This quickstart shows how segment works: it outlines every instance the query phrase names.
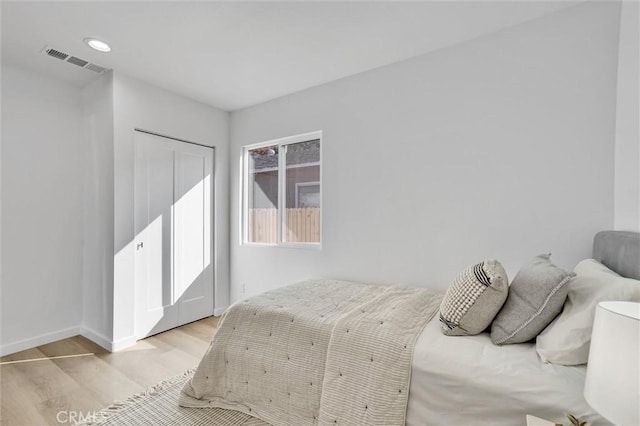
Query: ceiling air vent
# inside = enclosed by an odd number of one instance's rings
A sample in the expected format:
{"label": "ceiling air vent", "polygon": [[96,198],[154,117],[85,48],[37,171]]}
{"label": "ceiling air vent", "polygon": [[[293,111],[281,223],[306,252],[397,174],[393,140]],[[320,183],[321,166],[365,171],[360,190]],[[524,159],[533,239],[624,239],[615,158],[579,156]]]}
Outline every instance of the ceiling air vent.
{"label": "ceiling air vent", "polygon": [[59,51],[55,49],[49,48],[45,50],[46,54],[52,57],[63,60],[67,59],[69,55],[65,53]]}
{"label": "ceiling air vent", "polygon": [[73,56],[72,56],[68,58],[67,61],[68,62],[81,67],[85,67],[89,62]]}
{"label": "ceiling air vent", "polygon": [[85,69],[101,74],[106,71],[106,69],[100,66],[98,66],[94,64],[89,63],[85,68]]}
{"label": "ceiling air vent", "polygon": [[98,65],[94,64],[82,59],[54,48],[46,46],[42,49],[41,53],[45,55],[59,59],[82,68],[96,73],[101,74],[109,70],[108,69]]}

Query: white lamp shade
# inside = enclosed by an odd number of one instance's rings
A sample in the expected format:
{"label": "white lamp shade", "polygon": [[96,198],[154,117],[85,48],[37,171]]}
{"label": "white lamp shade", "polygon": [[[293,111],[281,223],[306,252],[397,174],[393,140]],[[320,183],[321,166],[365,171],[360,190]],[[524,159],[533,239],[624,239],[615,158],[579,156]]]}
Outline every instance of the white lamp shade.
{"label": "white lamp shade", "polygon": [[640,425],[640,303],[630,302],[600,302],[596,309],[588,362],[584,394],[585,398],[590,405],[603,416],[615,424],[629,426]]}

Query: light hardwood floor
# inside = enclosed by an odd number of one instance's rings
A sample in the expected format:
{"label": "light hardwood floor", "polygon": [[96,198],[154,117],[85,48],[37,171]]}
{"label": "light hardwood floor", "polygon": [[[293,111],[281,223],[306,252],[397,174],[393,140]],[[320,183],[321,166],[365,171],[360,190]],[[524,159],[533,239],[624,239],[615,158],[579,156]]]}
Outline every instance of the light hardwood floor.
{"label": "light hardwood floor", "polygon": [[117,400],[123,400],[163,380],[185,372],[189,368],[195,367],[208,347],[217,325],[217,318],[211,317],[138,341],[135,346],[115,353],[111,353],[83,337],[77,336],[0,358],[0,421],[2,425],[46,425],[69,424],[68,415],[86,416],[107,406]]}

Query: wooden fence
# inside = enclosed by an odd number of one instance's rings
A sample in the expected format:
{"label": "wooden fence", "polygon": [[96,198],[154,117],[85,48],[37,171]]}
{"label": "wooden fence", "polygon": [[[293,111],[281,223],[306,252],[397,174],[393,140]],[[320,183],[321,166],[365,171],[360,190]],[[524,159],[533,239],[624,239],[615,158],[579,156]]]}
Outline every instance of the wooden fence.
{"label": "wooden fence", "polygon": [[[286,212],[286,223],[285,242],[320,242],[320,208],[288,208]],[[260,243],[277,243],[277,209],[249,209],[249,241]]]}

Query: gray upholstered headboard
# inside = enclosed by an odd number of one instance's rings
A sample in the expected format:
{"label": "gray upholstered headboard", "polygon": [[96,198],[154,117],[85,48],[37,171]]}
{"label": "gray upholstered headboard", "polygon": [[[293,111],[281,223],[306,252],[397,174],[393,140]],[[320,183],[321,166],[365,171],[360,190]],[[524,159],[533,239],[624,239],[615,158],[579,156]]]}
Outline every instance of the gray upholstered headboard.
{"label": "gray upholstered headboard", "polygon": [[610,269],[625,277],[640,280],[640,233],[623,231],[601,231],[595,235],[594,239],[593,254],[593,258],[602,263]]}

